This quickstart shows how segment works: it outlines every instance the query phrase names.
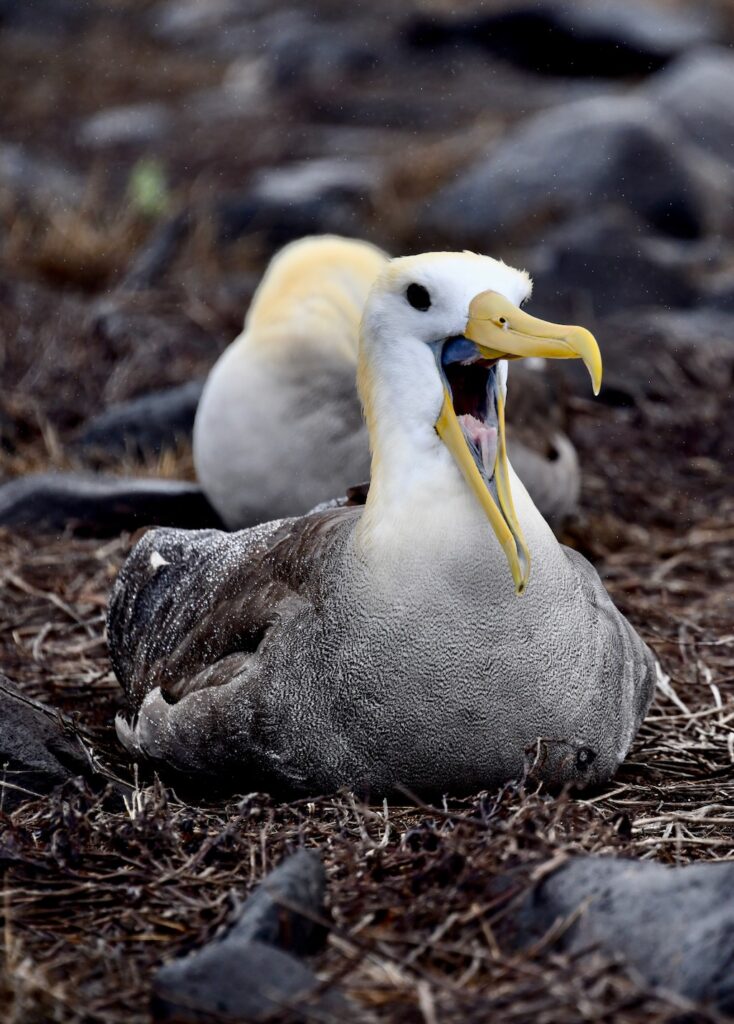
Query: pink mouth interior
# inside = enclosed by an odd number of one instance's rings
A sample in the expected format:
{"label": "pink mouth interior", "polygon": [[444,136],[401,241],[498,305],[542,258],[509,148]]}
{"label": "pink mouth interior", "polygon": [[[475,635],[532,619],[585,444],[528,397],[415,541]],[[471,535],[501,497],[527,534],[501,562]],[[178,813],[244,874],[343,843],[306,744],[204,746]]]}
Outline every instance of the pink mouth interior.
{"label": "pink mouth interior", "polygon": [[459,421],[466,436],[476,447],[480,454],[483,467],[488,478],[492,477],[496,460],[498,432],[496,427],[489,426],[471,414],[466,413],[459,416]]}

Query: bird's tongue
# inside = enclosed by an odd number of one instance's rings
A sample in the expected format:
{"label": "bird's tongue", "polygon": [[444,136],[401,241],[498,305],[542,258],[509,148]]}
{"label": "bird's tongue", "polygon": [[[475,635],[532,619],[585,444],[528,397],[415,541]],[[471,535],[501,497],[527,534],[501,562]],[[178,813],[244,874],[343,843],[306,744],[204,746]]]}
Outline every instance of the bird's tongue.
{"label": "bird's tongue", "polygon": [[497,452],[497,444],[498,432],[496,427],[488,425],[470,414],[462,414],[458,418],[464,432],[467,437],[475,446],[481,457],[483,467],[488,480],[493,476]]}

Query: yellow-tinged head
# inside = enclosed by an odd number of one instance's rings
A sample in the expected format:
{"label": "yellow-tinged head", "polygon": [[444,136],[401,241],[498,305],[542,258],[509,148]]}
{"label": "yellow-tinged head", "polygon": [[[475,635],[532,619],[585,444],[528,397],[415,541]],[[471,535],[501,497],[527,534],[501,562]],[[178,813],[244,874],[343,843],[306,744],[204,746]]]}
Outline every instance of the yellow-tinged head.
{"label": "yellow-tinged head", "polygon": [[349,358],[356,359],[358,328],[366,297],[377,276],[385,268],[388,258],[381,250],[367,242],[329,235],[302,238],[285,246],[272,260],[255,294],[246,319],[246,330],[253,342],[271,349],[275,347],[288,349],[306,339],[320,340]]}
{"label": "yellow-tinged head", "polygon": [[601,357],[595,339],[585,328],[553,324],[528,315],[519,308],[530,294],[532,285],[527,274],[488,257],[467,252],[426,254],[392,260],[378,277],[367,300],[362,325],[358,381],[367,419],[373,451],[373,482],[369,498],[376,502],[381,485],[379,465],[391,459],[403,476],[423,452],[429,453],[439,439],[452,455],[471,492],[483,509],[507,558],[518,594],[524,593],[530,573],[530,558],[514,506],[505,437],[506,360],[527,357],[582,358],[591,375],[594,392],[598,393],[602,373]]}

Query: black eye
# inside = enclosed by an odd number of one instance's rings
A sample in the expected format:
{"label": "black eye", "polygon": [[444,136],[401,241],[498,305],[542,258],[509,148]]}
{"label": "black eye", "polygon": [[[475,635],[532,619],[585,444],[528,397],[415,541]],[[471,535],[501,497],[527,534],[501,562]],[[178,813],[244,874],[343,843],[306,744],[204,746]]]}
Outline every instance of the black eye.
{"label": "black eye", "polygon": [[431,305],[431,300],[429,292],[424,286],[414,283],[407,286],[406,295],[407,300],[413,308],[421,311],[425,311],[429,309]]}
{"label": "black eye", "polygon": [[587,747],[583,747],[578,750],[576,757],[576,766],[578,770],[583,771],[587,770],[592,764],[596,757],[595,751]]}

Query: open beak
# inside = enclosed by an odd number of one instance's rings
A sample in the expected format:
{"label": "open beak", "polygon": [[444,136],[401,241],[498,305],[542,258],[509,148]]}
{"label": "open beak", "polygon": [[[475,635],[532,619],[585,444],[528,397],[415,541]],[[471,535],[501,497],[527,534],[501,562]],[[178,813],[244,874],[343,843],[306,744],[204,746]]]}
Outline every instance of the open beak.
{"label": "open beak", "polygon": [[540,320],[522,311],[497,292],[485,291],[472,300],[463,337],[446,340],[433,348],[444,384],[444,400],[436,426],[437,432],[450,451],[485,513],[507,558],[518,595],[525,593],[530,573],[530,555],[514,508],[506,448],[504,402],[497,371],[497,360],[532,356],[546,358],[581,358],[590,372],[594,393],[598,394],[601,383],[602,363],[598,346],[592,334],[582,327],[559,325]]}
{"label": "open beak", "polygon": [[522,311],[497,292],[486,291],[476,296],[470,304],[469,317],[464,334],[466,338],[476,343],[486,358],[522,358],[531,356],[558,359],[581,358],[590,373],[594,395],[599,394],[602,374],[602,359],[596,340],[590,332],[582,327],[556,324],[539,319]]}

